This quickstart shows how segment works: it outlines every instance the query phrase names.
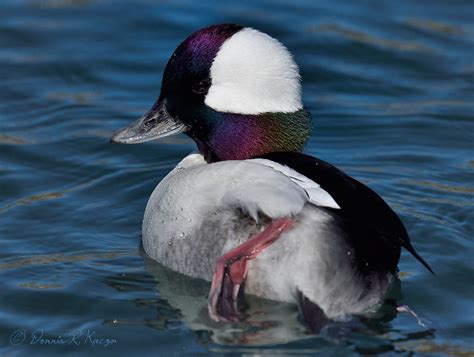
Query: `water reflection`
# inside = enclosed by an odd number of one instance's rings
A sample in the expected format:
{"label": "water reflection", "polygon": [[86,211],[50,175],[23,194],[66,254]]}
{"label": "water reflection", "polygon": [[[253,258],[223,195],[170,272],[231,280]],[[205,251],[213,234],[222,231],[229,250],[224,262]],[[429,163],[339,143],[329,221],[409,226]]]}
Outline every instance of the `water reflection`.
{"label": "water reflection", "polygon": [[[141,249],[147,274],[125,273],[107,277],[104,283],[122,293],[134,295],[138,292],[154,292],[155,298],[132,298],[134,305],[141,310],[148,310],[152,314],[142,319],[124,319],[104,320],[104,324],[117,326],[145,326],[160,331],[188,328],[193,331],[196,342],[213,352],[220,353],[230,352],[251,353],[296,353],[319,353],[337,345],[339,349],[361,353],[381,353],[389,351],[405,351],[409,344],[413,349],[421,351],[429,346],[436,349],[431,341],[435,336],[435,330],[421,328],[411,316],[402,317],[410,320],[411,330],[403,331],[393,327],[393,321],[397,318],[395,299],[402,299],[400,281],[396,280],[389,291],[386,303],[369,318],[359,318],[344,322],[334,322],[327,326],[317,335],[311,334],[303,325],[296,306],[262,299],[250,296],[245,296],[244,311],[250,317],[245,321],[233,324],[217,323],[210,319],[207,310],[207,296],[209,289],[209,283],[198,279],[194,279],[172,271],[147,257]],[[405,277],[407,273],[401,273],[400,277]]]}
{"label": "water reflection", "polygon": [[[145,268],[157,281],[156,287],[160,298],[165,300],[180,313],[187,326],[194,331],[208,331],[211,339],[214,343],[226,345],[262,345],[288,342],[308,338],[309,334],[299,320],[297,307],[291,305],[267,301],[254,297],[246,297],[245,313],[251,317],[244,322],[236,324],[229,324],[217,323],[209,318],[207,307],[207,297],[210,287],[210,283],[197,279],[193,279],[175,272],[145,257]],[[161,320],[159,312],[156,319]]]}
{"label": "water reflection", "polygon": [[[105,278],[105,283],[120,292],[129,293],[144,291],[156,291],[157,298],[141,298],[133,300],[135,305],[141,309],[146,308],[154,311],[155,317],[141,320],[106,320],[104,324],[125,325],[141,324],[159,330],[163,330],[183,323],[194,332],[198,341],[226,346],[279,346],[307,340],[318,341],[317,344],[346,344],[361,340],[362,335],[371,340],[370,345],[374,344],[373,338],[381,343],[383,336],[391,331],[390,322],[396,317],[395,300],[401,299],[401,285],[397,278],[387,295],[387,302],[368,318],[354,318],[345,322],[334,322],[324,327],[318,335],[311,334],[304,325],[295,305],[271,301],[252,296],[246,296],[242,306],[243,312],[247,317],[244,321],[234,324],[218,323],[210,319],[207,309],[207,297],[210,284],[200,279],[194,279],[175,272],[148,258],[141,248],[140,254],[145,262],[145,270],[150,275],[138,274],[121,274]],[[367,346],[361,348],[367,350]]]}

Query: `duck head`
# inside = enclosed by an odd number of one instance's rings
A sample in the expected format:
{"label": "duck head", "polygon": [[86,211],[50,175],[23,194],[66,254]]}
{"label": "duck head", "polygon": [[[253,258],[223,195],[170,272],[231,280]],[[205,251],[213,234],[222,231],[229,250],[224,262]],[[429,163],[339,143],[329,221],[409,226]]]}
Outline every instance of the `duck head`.
{"label": "duck head", "polygon": [[167,63],[163,76],[160,96],[150,110],[133,124],[116,132],[111,138],[111,142],[129,144],[140,143],[179,133],[185,133],[194,140],[207,162],[246,159],[271,152],[286,151],[301,151],[310,135],[311,125],[310,115],[303,108],[301,98],[301,88],[298,68],[289,52],[281,43],[269,36],[254,29],[231,24],[222,24],[202,29],[193,34],[178,46]]}

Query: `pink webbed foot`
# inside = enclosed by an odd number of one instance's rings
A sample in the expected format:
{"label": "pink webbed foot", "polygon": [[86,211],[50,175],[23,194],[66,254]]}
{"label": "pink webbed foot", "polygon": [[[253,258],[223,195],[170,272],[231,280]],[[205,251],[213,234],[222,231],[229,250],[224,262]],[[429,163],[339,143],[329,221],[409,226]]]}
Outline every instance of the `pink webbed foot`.
{"label": "pink webbed foot", "polygon": [[229,322],[238,321],[240,316],[237,307],[237,298],[241,285],[245,281],[249,267],[249,261],[256,258],[259,253],[278,239],[283,232],[290,229],[293,223],[292,218],[281,218],[273,221],[260,233],[252,237],[247,241],[223,255],[216,264],[208,300],[208,309],[210,317],[216,321],[224,321]]}
{"label": "pink webbed foot", "polygon": [[418,325],[424,328],[431,329],[433,328],[432,323],[429,321],[421,317],[417,314],[409,307],[406,305],[400,305],[402,306],[397,306],[397,312],[402,313],[407,313],[416,319]]}

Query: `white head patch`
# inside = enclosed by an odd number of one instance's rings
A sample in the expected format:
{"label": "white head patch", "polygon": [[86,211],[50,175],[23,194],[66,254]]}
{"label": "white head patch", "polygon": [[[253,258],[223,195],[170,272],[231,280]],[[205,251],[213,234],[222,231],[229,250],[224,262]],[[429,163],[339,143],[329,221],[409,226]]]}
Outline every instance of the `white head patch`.
{"label": "white head patch", "polygon": [[217,111],[242,114],[258,114],[268,112],[294,112],[302,108],[300,79],[298,67],[287,49],[277,40],[263,33],[251,28],[244,28],[224,42],[214,60],[210,70],[212,82],[204,103]]}

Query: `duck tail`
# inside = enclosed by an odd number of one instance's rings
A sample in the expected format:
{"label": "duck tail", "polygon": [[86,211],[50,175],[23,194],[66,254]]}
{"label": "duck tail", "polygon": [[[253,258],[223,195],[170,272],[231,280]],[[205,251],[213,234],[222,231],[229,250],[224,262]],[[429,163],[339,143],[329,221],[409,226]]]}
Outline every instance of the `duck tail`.
{"label": "duck tail", "polygon": [[401,240],[401,245],[414,257],[429,271],[434,275],[436,275],[430,266],[416,251],[409,241],[405,240]]}

